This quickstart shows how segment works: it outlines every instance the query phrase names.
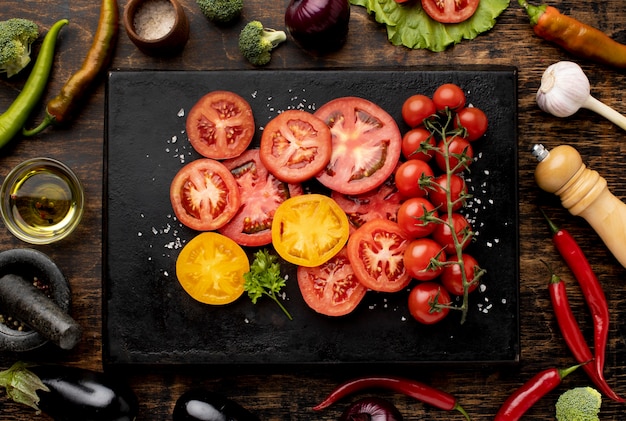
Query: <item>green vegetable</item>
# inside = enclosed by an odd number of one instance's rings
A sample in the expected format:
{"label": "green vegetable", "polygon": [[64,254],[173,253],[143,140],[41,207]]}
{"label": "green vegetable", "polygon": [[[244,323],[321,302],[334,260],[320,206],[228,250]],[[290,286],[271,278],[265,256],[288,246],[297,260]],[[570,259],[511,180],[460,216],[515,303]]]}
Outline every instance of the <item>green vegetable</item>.
{"label": "green vegetable", "polygon": [[599,421],[599,413],[602,401],[602,395],[595,389],[591,387],[578,387],[566,391],[559,397],[556,403],[556,417],[557,421]]}
{"label": "green vegetable", "polygon": [[200,8],[201,12],[211,21],[220,24],[228,24],[240,17],[243,9],[243,0],[196,0],[196,2]]}
{"label": "green vegetable", "polygon": [[255,253],[255,258],[250,267],[250,271],[244,274],[244,289],[247,293],[253,304],[256,304],[257,300],[264,295],[268,296],[277,303],[290,320],[292,320],[292,316],[281,303],[278,298],[279,291],[286,285],[285,278],[281,276],[280,265],[277,261],[277,256],[271,254],[266,250],[260,250]]}
{"label": "green vegetable", "polygon": [[43,41],[38,56],[29,76],[22,90],[15,100],[9,107],[0,117],[0,148],[8,143],[17,133],[21,131],[32,110],[39,102],[47,84],[53,61],[57,35],[62,27],[68,24],[68,20],[62,19],[54,24],[48,32]]}
{"label": "green vegetable", "polygon": [[39,37],[39,29],[36,23],[27,19],[15,18],[4,21],[0,21],[0,73],[6,73],[8,78],[18,73],[28,65],[31,60],[30,56],[32,43]]}
{"label": "green vegetable", "polygon": [[352,5],[366,7],[368,14],[374,14],[377,22],[386,25],[389,41],[394,45],[402,45],[414,49],[426,49],[436,52],[444,51],[448,46],[459,43],[464,39],[473,39],[480,34],[489,30],[495,25],[496,19],[508,6],[510,0],[481,0],[475,14],[467,20],[457,24],[444,24],[435,21],[426,14],[422,8],[419,1],[401,5],[392,0],[349,0]]}
{"label": "green vegetable", "polygon": [[239,48],[244,57],[252,64],[256,66],[261,66],[267,64],[271,58],[271,53],[273,49],[286,40],[286,32],[268,28],[264,28],[261,22],[256,20],[248,22],[242,30],[239,37]]}

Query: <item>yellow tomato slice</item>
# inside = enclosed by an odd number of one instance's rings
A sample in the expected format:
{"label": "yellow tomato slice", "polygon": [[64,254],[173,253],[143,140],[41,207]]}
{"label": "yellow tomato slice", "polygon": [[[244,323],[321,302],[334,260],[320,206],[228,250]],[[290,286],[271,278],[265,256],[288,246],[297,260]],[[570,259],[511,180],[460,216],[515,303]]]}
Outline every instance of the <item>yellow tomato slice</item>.
{"label": "yellow tomato slice", "polygon": [[287,261],[300,266],[313,267],[321,265],[337,254],[346,243],[349,235],[349,222],[345,213],[334,200],[327,196],[319,194],[308,194],[293,197],[283,202],[276,210],[272,225],[272,242],[278,254]]}
{"label": "yellow tomato slice", "polygon": [[244,293],[244,279],[243,274],[249,272],[249,260],[243,249],[235,242],[226,236],[213,232],[204,232],[193,238],[181,251],[176,262],[176,274],[179,282],[185,291],[196,300],[208,304],[221,305],[233,302]]}

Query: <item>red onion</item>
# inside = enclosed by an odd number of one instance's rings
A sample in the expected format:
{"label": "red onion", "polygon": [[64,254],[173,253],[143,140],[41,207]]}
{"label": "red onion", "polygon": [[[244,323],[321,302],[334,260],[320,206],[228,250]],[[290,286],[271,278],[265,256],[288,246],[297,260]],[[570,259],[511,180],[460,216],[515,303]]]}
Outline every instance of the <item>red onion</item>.
{"label": "red onion", "polygon": [[304,48],[321,52],[327,52],[339,49],[344,43],[347,35],[350,16],[350,5],[349,0],[291,0],[285,14],[285,25],[294,39],[298,43]]}
{"label": "red onion", "polygon": [[403,417],[395,406],[390,402],[382,398],[368,397],[355,401],[351,406],[347,408],[341,416],[339,421],[402,421]]}

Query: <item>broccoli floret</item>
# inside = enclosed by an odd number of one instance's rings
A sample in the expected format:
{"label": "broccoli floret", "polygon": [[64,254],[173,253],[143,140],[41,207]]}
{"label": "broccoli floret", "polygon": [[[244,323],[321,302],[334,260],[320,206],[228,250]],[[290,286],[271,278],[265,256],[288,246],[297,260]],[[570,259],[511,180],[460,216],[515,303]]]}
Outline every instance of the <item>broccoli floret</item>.
{"label": "broccoli floret", "polygon": [[0,21],[0,73],[6,73],[8,78],[18,73],[28,65],[30,61],[31,45],[39,37],[39,29],[36,23],[27,19],[17,18],[13,18],[5,21]]}
{"label": "broccoli floret", "polygon": [[559,421],[599,421],[599,413],[602,401],[602,395],[596,389],[587,386],[574,388],[566,391],[559,397],[556,403],[556,419]]}
{"label": "broccoli floret", "polygon": [[197,3],[202,13],[210,20],[219,24],[227,24],[235,20],[241,15],[243,8],[243,0],[196,0]]}
{"label": "broccoli floret", "polygon": [[286,33],[283,31],[265,28],[260,21],[250,21],[242,30],[239,37],[239,48],[244,57],[252,64],[258,66],[267,64],[271,58],[271,53],[273,49],[286,40]]}

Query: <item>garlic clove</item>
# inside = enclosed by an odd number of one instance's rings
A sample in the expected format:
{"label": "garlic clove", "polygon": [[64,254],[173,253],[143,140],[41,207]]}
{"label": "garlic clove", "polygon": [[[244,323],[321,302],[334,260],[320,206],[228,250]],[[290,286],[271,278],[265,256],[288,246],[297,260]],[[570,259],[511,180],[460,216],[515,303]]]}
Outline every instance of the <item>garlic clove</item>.
{"label": "garlic clove", "polygon": [[541,83],[536,95],[536,100],[538,105],[543,111],[558,117],[569,117],[578,111],[585,103],[590,95],[590,84],[588,79],[579,65],[575,63],[567,61],[560,61],[549,66],[544,72],[542,76]]}

